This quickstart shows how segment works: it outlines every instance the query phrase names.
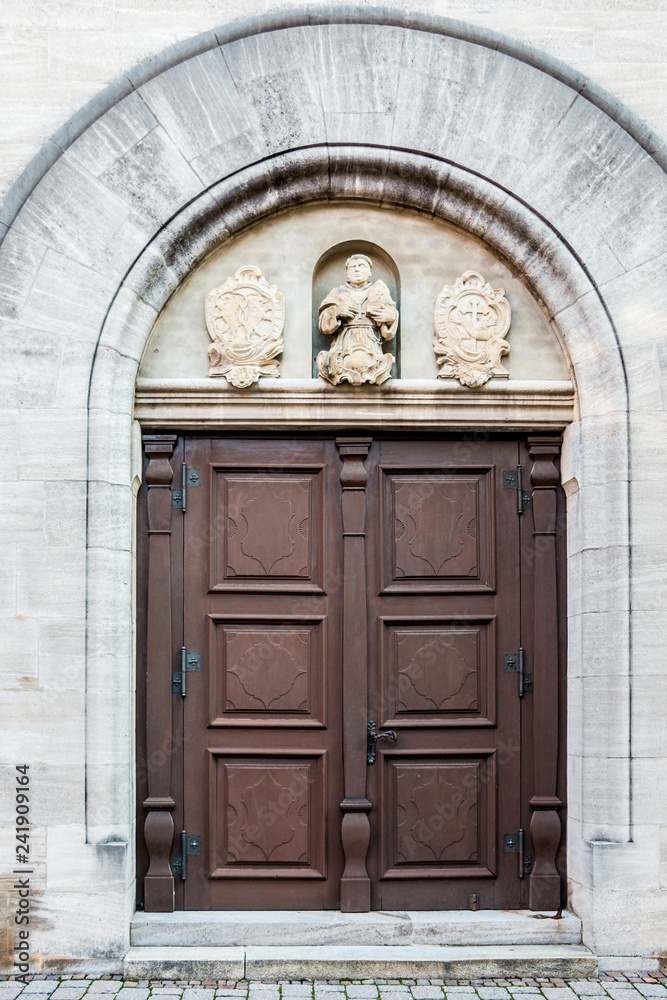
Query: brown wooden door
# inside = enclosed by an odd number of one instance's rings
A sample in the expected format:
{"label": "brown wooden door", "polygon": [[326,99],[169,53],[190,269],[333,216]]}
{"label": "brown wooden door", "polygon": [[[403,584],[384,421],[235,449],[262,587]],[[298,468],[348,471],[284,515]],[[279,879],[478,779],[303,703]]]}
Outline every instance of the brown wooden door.
{"label": "brown wooden door", "polygon": [[520,649],[519,519],[515,492],[502,489],[502,471],[518,465],[518,447],[515,441],[488,441],[475,444],[452,441],[380,441],[370,452],[367,543],[369,588],[370,714],[379,731],[390,729],[398,735],[395,743],[378,740],[376,762],[368,768],[368,797],[372,804],[369,861],[373,908],[467,908],[472,893],[478,895],[480,908],[503,908],[521,905],[517,854],[503,854],[503,835],[519,831],[521,802],[520,704],[516,674],[503,673],[503,653]]}
{"label": "brown wooden door", "polygon": [[[368,814],[371,837],[366,862],[373,909],[466,908],[475,893],[482,908],[525,906],[516,854],[503,853],[503,834],[516,833],[528,808],[522,791],[521,710],[516,674],[504,672],[502,655],[521,646],[520,522],[515,491],[502,489],[502,472],[519,464],[518,441],[374,440],[366,458],[366,636],[354,636],[368,652],[365,662],[346,665],[342,615],[349,581],[344,577],[340,440],[221,440],[187,439],[184,454],[187,465],[200,470],[201,486],[190,490],[184,526],[184,644],[202,654],[202,671],[187,674],[187,697],[183,700],[184,762],[183,817],[187,832],[202,837],[202,854],[188,857],[188,879],[177,891],[178,904],[190,909],[338,908],[343,867],[341,832],[344,768],[349,775],[349,720],[364,728],[367,718],[397,734],[397,742],[377,741],[377,761],[366,769],[366,799],[345,800]],[[368,715],[360,714],[359,683],[367,683]],[[355,677],[355,693],[343,691],[343,676]]]}
{"label": "brown wooden door", "polygon": [[336,908],[342,869],[339,808],[341,798],[340,559],[340,519],[335,446],[329,441],[187,440],[186,465],[200,469],[201,487],[188,490],[188,509],[185,521],[185,571],[184,632],[186,649],[202,652],[202,673],[189,673],[185,710],[185,766],[184,815],[188,833],[201,835],[201,855],[189,857],[184,899],[186,909]]}

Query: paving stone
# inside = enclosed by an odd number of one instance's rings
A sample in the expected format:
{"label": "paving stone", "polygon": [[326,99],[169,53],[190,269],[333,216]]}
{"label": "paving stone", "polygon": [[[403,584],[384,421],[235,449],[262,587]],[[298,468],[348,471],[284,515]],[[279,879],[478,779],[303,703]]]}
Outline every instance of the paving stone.
{"label": "paving stone", "polygon": [[[508,990],[504,988],[485,986],[478,988],[478,994],[481,1000],[506,1000],[509,995]],[[553,1000],[558,1000],[558,998],[553,998]],[[562,1000],[567,1000],[567,998],[562,998]]]}
{"label": "paving stone", "polygon": [[378,996],[378,991],[377,987],[367,985],[365,986],[353,986],[347,989],[346,993],[349,1000],[369,1000]]}
{"label": "paving stone", "polygon": [[656,982],[656,983],[636,983],[636,989],[645,996],[658,997],[667,997],[667,988],[664,986]]}
{"label": "paving stone", "polygon": [[542,991],[547,1000],[576,1000],[576,994],[570,989],[565,987],[561,988],[557,987],[546,987]]}
{"label": "paving stone", "polygon": [[585,981],[571,981],[569,984],[570,989],[579,996],[598,996],[605,995],[605,991],[601,983],[588,981],[584,980]]}
{"label": "paving stone", "polygon": [[440,1000],[443,996],[443,990],[441,987],[432,985],[426,986],[418,985],[420,986],[413,987],[411,991],[413,997],[417,1000]]}

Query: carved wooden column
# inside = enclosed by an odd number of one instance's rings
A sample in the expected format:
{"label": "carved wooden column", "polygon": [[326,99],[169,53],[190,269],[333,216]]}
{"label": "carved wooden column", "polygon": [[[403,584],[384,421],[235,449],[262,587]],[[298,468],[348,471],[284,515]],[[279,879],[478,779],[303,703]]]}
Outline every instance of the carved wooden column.
{"label": "carved wooden column", "polygon": [[370,825],[368,815],[371,805],[366,796],[367,676],[367,616],[365,527],[367,474],[363,463],[371,444],[371,438],[340,438],[335,441],[344,464],[341,473],[343,536],[343,683],[344,798],[340,806],[343,811],[341,835],[345,858],[345,867],[341,881],[340,907],[342,912],[365,912],[370,910],[370,881],[366,867],[366,856],[370,839]]}
{"label": "carved wooden column", "polygon": [[561,824],[558,812],[563,802],[556,796],[559,724],[558,681],[559,660],[557,606],[556,517],[559,474],[555,464],[561,445],[560,437],[528,437],[528,447],[533,463],[531,472],[534,549],[534,739],[534,794],[530,801],[532,812],[530,829],[535,863],[530,878],[529,906],[532,910],[556,909],[560,906],[561,892],[560,877],[554,863],[561,836]]}
{"label": "carved wooden column", "polygon": [[174,880],[170,865],[174,828],[171,812],[176,805],[170,794],[171,754],[163,749],[172,745],[172,660],[170,530],[172,507],[171,487],[174,474],[170,462],[177,435],[146,435],[143,439],[149,462],[146,474],[149,542],[148,561],[147,644],[147,761],[154,763],[148,770],[148,795],[143,804],[148,813],[143,830],[151,864],[145,879],[145,910],[152,912],[170,912],[174,910]]}

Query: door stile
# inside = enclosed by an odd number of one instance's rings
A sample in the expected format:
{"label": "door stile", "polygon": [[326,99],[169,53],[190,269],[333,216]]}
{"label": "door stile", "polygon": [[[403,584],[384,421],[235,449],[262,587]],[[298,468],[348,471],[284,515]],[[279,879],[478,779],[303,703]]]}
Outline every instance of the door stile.
{"label": "door stile", "polygon": [[528,440],[528,450],[533,463],[531,470],[533,539],[533,596],[534,606],[533,629],[534,719],[534,783],[530,806],[532,811],[530,830],[534,856],[533,868],[529,878],[529,905],[532,910],[557,909],[561,906],[561,880],[555,861],[561,838],[561,821],[558,813],[563,803],[557,793],[559,742],[559,652],[557,564],[557,496],[559,473],[556,465],[562,441],[559,437],[531,436]]}
{"label": "door stile", "polygon": [[365,912],[370,910],[371,889],[366,860],[370,837],[369,812],[372,806],[366,795],[366,740],[368,689],[368,653],[366,571],[366,485],[369,477],[363,463],[372,442],[371,438],[337,438],[336,442],[343,464],[340,479],[342,490],[343,543],[343,688],[344,797],[341,806],[343,812],[341,838],[345,855],[345,867],[341,880],[340,908],[342,912]]}
{"label": "door stile", "polygon": [[170,864],[170,856],[174,833],[172,811],[175,807],[171,784],[171,749],[173,745],[171,681],[173,659],[171,601],[171,530],[173,470],[171,460],[177,439],[176,435],[146,435],[143,439],[148,462],[146,474],[148,525],[148,582],[147,615],[146,743],[148,796],[142,804],[148,812],[144,827],[144,836],[149,858],[149,869],[144,881],[145,909],[150,912],[172,912],[174,908],[174,880]]}

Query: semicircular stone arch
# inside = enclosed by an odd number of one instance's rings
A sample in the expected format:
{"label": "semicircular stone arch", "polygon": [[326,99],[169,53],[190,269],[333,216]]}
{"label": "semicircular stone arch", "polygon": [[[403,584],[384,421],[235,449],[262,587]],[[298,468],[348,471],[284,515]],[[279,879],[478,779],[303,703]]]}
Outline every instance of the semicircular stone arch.
{"label": "semicircular stone arch", "polygon": [[[566,432],[565,478],[569,496],[570,671],[573,691],[581,693],[581,659],[597,642],[596,663],[614,659],[613,684],[594,685],[616,738],[606,757],[595,749],[593,727],[575,710],[571,715],[570,842],[628,842],[632,840],[630,608],[652,610],[646,594],[629,580],[630,529],[628,484],[649,457],[649,431],[667,431],[664,415],[653,412],[661,392],[655,335],[667,262],[664,227],[667,186],[662,168],[649,148],[581,93],[582,84],[496,48],[427,24],[338,23],[270,23],[231,31],[153,76],[143,73],[66,148],[26,197],[0,247],[7,426],[21,428],[17,481],[39,482],[54,495],[67,495],[81,516],[54,527],[31,556],[37,584],[19,597],[18,612],[68,620],[70,647],[86,665],[72,682],[57,688],[64,709],[80,718],[86,690],[86,763],[77,769],[74,809],[84,832],[82,882],[70,885],[73,898],[88,892],[84,880],[102,871],[114,842],[131,845],[134,808],[131,783],[133,491],[138,475],[132,418],[137,366],[158,313],[181,282],[216,245],[285,207],[321,200],[357,199],[380,205],[403,205],[445,220],[475,235],[519,269],[551,321],[570,362],[577,389],[577,420]],[[116,894],[102,950],[122,949],[134,873],[130,845],[106,882]],[[574,854],[569,871],[573,897],[589,915],[589,940],[604,939],[610,924],[591,901],[589,846]],[[643,544],[633,551],[633,564],[655,573],[662,552]],[[78,574],[63,573],[63,549],[51,540],[59,530]],[[39,943],[42,953],[58,952],[46,929]],[[353,78],[345,72],[351,61],[359,70]]]}

